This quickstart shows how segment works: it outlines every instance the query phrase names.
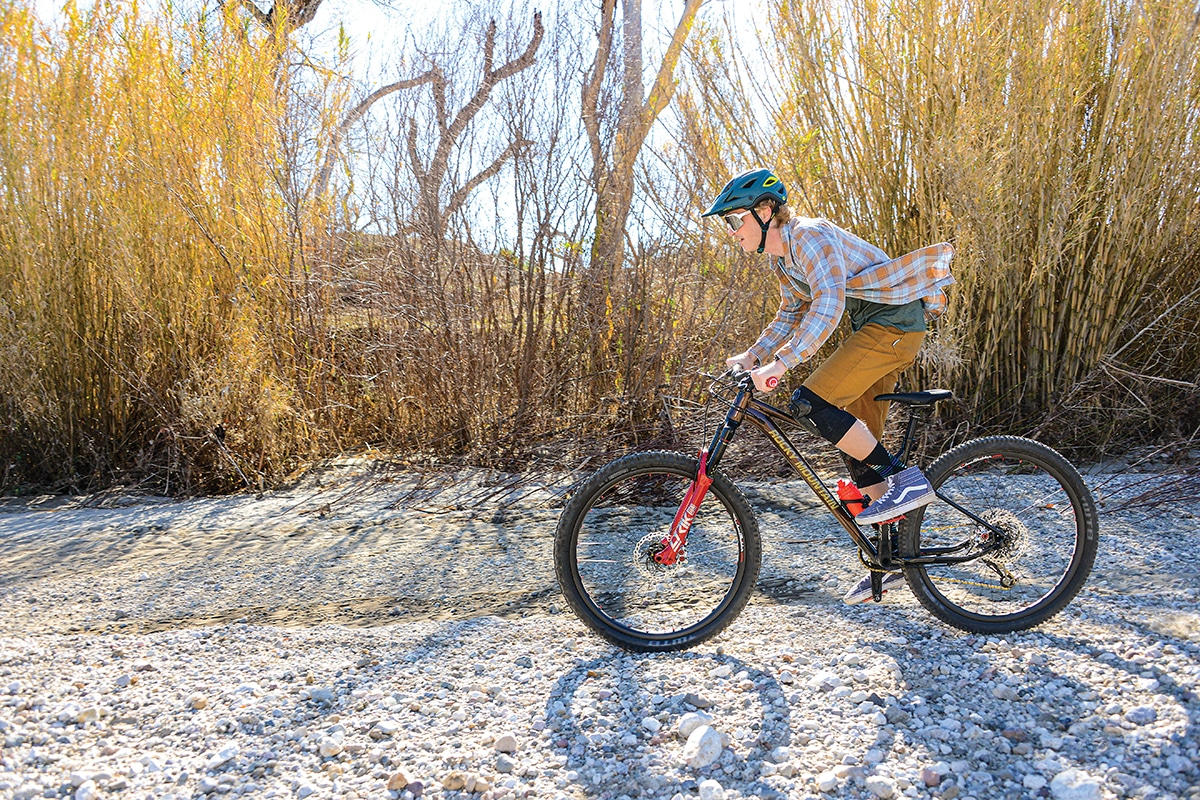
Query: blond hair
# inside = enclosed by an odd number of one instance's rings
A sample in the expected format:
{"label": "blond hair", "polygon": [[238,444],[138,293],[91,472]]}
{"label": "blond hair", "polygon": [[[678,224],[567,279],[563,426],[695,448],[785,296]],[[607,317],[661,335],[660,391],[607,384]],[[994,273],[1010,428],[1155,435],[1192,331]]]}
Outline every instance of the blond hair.
{"label": "blond hair", "polygon": [[776,205],[775,201],[767,200],[757,206],[755,210],[757,212],[763,209],[773,209],[772,221],[778,225],[781,226],[789,222],[792,217],[791,210],[787,204]]}

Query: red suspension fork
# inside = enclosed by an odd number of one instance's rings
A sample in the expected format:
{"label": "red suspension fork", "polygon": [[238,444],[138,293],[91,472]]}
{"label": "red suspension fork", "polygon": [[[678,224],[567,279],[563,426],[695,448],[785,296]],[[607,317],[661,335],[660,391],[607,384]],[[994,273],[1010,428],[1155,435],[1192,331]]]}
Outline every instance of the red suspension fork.
{"label": "red suspension fork", "polygon": [[662,541],[663,549],[653,556],[656,563],[674,566],[685,546],[687,535],[693,523],[701,503],[705,497],[712,481],[705,471],[709,453],[706,448],[699,452],[699,469],[696,477],[691,484],[675,516],[668,534]]}

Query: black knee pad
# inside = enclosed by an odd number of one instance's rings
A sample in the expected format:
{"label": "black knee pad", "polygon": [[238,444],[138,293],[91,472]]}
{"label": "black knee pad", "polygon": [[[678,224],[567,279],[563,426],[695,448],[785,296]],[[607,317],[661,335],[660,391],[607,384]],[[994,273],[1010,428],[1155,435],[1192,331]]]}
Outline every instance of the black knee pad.
{"label": "black knee pad", "polygon": [[811,409],[805,415],[823,438],[835,444],[843,438],[857,420],[853,415],[828,403],[806,387],[802,386],[793,393],[790,405],[794,415],[806,405]]}

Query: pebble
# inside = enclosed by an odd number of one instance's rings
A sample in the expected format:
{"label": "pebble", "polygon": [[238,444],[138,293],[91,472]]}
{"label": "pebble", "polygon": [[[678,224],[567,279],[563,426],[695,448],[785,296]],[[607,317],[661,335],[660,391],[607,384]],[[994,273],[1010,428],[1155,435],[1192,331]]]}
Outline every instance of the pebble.
{"label": "pebble", "polygon": [[1053,796],[1056,800],[1102,800],[1104,793],[1101,782],[1082,770],[1069,769],[1059,773],[1050,781],[1050,789]]}
{"label": "pebble", "polygon": [[713,723],[713,717],[703,712],[689,712],[680,717],[677,727],[677,735],[681,738],[686,740],[699,726]]}
{"label": "pebble", "polygon": [[[296,563],[257,551],[254,558],[215,558],[193,571],[174,554],[142,586],[102,572],[61,570],[13,579],[27,547],[13,529],[34,530],[24,514],[0,513],[0,546],[9,558],[0,591],[0,798],[346,798],[514,800],[595,797],[660,800],[723,796],[729,800],[835,797],[1003,800],[1016,796],[1054,800],[1200,800],[1194,723],[1200,702],[1200,575],[1168,518],[1104,516],[1095,578],[1061,615],[1032,630],[1006,636],[967,635],[942,625],[904,593],[880,606],[843,607],[839,594],[862,575],[841,541],[794,548],[805,560],[788,559],[787,534],[763,558],[764,575],[794,581],[801,599],[754,600],[727,632],[689,651],[646,657],[617,650],[579,624],[555,593],[552,566],[543,558],[558,510],[530,508],[504,529],[509,556],[471,559],[460,548],[434,562],[407,546],[410,533],[433,553],[451,528],[482,543],[497,530],[463,512],[451,520],[389,511],[378,496],[363,516],[338,508],[324,518],[281,511],[292,527],[278,542]],[[220,623],[222,609],[351,606],[350,597],[389,597],[371,625],[305,624],[258,625],[246,610]],[[549,618],[535,607],[501,616],[453,617],[467,585],[502,596],[510,585],[557,603],[562,613]],[[798,495],[776,506],[763,506],[761,524],[809,540],[823,536],[827,522],[787,517]],[[91,507],[57,525],[94,546],[107,510]],[[88,613],[108,624],[119,607],[129,628],[69,632]],[[422,619],[425,599],[444,594],[445,617]],[[354,552],[375,536],[390,542],[361,562]],[[139,620],[184,620],[157,632],[137,631]],[[269,541],[274,529],[261,521],[238,532]],[[227,529],[223,522],[194,537],[174,529],[196,546]],[[493,576],[520,567],[520,577],[504,583]],[[396,598],[395,574],[405,574],[404,598]],[[778,489],[764,484],[750,487],[752,498]]]}
{"label": "pebble", "polygon": [[894,795],[898,789],[895,781],[889,777],[877,775],[866,777],[865,784],[865,788],[874,796],[886,800]]}
{"label": "pebble", "polygon": [[1157,720],[1157,710],[1151,706],[1141,706],[1128,710],[1123,717],[1130,722],[1136,725],[1142,726],[1151,724]]}
{"label": "pebble", "polygon": [[683,749],[682,758],[688,765],[695,769],[706,767],[715,762],[721,755],[723,748],[721,736],[712,726],[706,724],[698,727],[690,734]]}
{"label": "pebble", "polygon": [[816,778],[816,782],[819,790],[823,792],[832,792],[839,786],[839,777],[832,771],[826,771],[819,774]]}

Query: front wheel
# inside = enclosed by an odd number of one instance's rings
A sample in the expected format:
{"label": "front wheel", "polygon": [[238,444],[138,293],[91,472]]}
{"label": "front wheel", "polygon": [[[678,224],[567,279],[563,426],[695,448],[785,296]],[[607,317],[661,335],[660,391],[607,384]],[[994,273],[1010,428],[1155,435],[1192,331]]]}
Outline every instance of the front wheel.
{"label": "front wheel", "polygon": [[699,459],[672,452],[656,451],[628,455],[604,466],[578,489],[563,511],[556,531],[554,554],[557,577],[564,596],[577,616],[592,630],[625,649],[647,652],[678,650],[694,646],[723,630],[743,610],[755,585],[761,561],[761,546],[757,523],[742,493],[719,473],[709,472],[712,483],[687,535],[682,557],[673,565],[659,564],[654,559],[699,468]]}
{"label": "front wheel", "polygon": [[989,437],[964,443],[939,457],[925,472],[940,497],[927,507],[909,513],[900,525],[902,558],[935,558],[947,563],[908,566],[903,571],[912,590],[923,606],[946,623],[972,633],[1001,634],[1034,627],[1062,610],[1083,587],[1097,553],[1098,521],[1094,498],[1076,469],[1061,454],[1038,442],[1016,437]]}

